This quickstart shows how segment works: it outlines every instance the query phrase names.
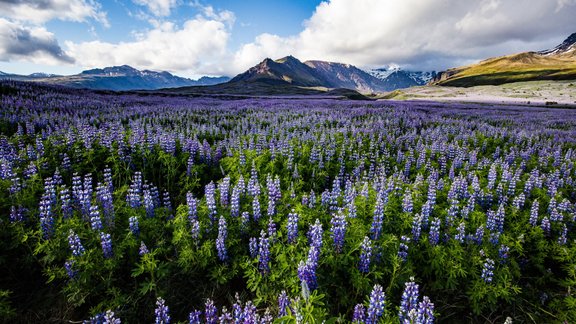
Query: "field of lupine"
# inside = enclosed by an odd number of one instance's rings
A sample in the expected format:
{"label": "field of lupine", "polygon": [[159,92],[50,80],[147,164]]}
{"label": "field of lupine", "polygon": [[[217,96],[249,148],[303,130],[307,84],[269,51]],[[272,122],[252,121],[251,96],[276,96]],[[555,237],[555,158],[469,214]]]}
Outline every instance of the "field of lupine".
{"label": "field of lupine", "polygon": [[526,323],[576,323],[576,166],[576,110],[405,102],[358,102],[334,100],[228,100],[128,94],[110,94],[1,82],[0,91],[0,321],[13,322],[188,323],[431,323],[435,322]]}

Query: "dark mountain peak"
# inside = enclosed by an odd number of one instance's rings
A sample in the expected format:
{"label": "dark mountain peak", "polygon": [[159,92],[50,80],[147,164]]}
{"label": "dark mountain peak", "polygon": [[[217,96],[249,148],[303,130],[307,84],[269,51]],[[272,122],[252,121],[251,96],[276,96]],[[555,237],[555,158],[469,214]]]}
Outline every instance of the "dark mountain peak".
{"label": "dark mountain peak", "polygon": [[80,73],[82,74],[87,75],[101,75],[99,74],[106,75],[135,75],[140,73],[140,71],[128,65],[120,65],[122,66],[117,66],[107,67],[100,69],[96,68],[96,69],[87,70]]}
{"label": "dark mountain peak", "polygon": [[573,33],[559,45],[553,49],[545,50],[537,53],[544,55],[563,54],[572,51],[576,51],[576,33]]}
{"label": "dark mountain peak", "polygon": [[280,63],[284,64],[289,63],[303,63],[292,55],[288,55],[288,56],[275,60],[276,63]]}

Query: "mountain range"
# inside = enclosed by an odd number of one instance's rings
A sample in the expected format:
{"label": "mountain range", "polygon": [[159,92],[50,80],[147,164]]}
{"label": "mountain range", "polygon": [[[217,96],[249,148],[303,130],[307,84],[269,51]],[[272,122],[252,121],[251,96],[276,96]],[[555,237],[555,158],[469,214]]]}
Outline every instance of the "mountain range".
{"label": "mountain range", "polygon": [[512,82],[546,80],[576,80],[576,32],[567,38],[563,43],[552,49],[541,51],[533,51],[498,57],[487,59],[476,64],[451,69],[438,73],[431,84],[450,86],[498,85]]}
{"label": "mountain range", "polygon": [[10,79],[24,81],[31,81],[59,85],[76,88],[84,88],[100,90],[113,90],[118,91],[141,90],[151,90],[189,86],[212,85],[229,81],[229,77],[203,77],[197,80],[190,79],[176,76],[168,72],[159,72],[147,70],[141,71],[126,65],[87,70],[75,75],[63,76],[41,73],[35,73],[28,75],[19,75],[0,72],[0,79]]}

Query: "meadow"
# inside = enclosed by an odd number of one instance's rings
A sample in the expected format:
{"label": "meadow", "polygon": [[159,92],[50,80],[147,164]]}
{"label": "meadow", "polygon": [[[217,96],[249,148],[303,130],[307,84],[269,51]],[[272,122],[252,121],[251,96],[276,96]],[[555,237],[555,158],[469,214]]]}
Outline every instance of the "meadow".
{"label": "meadow", "polygon": [[252,99],[224,100],[167,95],[115,94],[1,81],[0,90],[0,321],[12,322],[171,323],[465,323],[576,323],[576,168],[576,110],[471,104],[398,101],[355,101],[324,99]]}

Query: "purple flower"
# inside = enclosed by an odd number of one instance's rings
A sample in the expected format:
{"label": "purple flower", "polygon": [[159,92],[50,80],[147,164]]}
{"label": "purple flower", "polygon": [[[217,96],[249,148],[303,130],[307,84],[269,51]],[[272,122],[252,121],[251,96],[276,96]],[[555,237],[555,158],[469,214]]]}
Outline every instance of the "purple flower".
{"label": "purple flower", "polygon": [[352,322],[356,324],[361,324],[365,323],[366,311],[365,307],[361,304],[357,304],[356,306],[355,304]]}
{"label": "purple flower", "polygon": [[370,295],[369,304],[367,311],[366,324],[374,324],[378,323],[381,316],[383,315],[385,306],[385,295],[382,286],[376,284],[373,289]]}
{"label": "purple flower", "polygon": [[371,231],[371,239],[377,241],[380,237],[381,233],[384,214],[384,203],[381,196],[379,194],[378,196],[374,212],[373,221],[372,223],[370,233]]}
{"label": "purple flower", "polygon": [[427,296],[424,296],[422,300],[418,305],[417,318],[416,323],[423,324],[433,324],[435,319],[433,312],[434,312],[434,305]]}
{"label": "purple flower", "polygon": [[441,221],[439,218],[434,218],[431,223],[429,235],[429,243],[434,246],[438,244],[439,240],[439,235],[440,231]]}
{"label": "purple flower", "polygon": [[122,321],[118,318],[116,318],[114,312],[110,310],[107,310],[104,316],[104,324],[120,324],[121,322]]}
{"label": "purple flower", "polygon": [[212,300],[208,299],[205,304],[205,316],[206,324],[217,324],[218,322],[217,309]]}
{"label": "purple flower", "polygon": [[366,236],[363,241],[361,245],[361,251],[359,267],[360,272],[364,273],[368,273],[370,270],[370,265],[372,254],[372,245],[370,239]]}
{"label": "purple flower", "polygon": [[333,239],[334,246],[336,253],[340,253],[342,251],[344,244],[344,239],[346,231],[346,227],[347,225],[345,216],[341,211],[334,215],[331,221],[331,235]]}
{"label": "purple flower", "polygon": [[94,205],[95,206],[90,206],[90,211],[89,213],[90,217],[90,221],[92,230],[97,231],[99,231],[103,229],[102,222],[100,216],[99,209],[98,211],[98,206]]}
{"label": "purple flower", "polygon": [[412,323],[416,320],[418,303],[419,295],[419,286],[414,282],[412,277],[412,281],[405,283],[405,288],[403,292],[402,297],[399,313],[399,318],[401,323]]}
{"label": "purple flower", "polygon": [[83,247],[79,238],[77,234],[71,229],[70,229],[68,237],[68,240],[69,246],[73,256],[81,256],[85,251],[84,247]]}
{"label": "purple flower", "polygon": [[155,317],[155,323],[158,324],[166,324],[170,323],[169,309],[165,304],[165,302],[163,298],[159,297],[156,302]]}
{"label": "purple flower", "polygon": [[140,232],[138,219],[136,216],[132,216],[130,217],[129,218],[129,227],[130,231],[133,235],[138,236]]}
{"label": "purple flower", "polygon": [[52,213],[52,207],[50,201],[48,197],[44,195],[41,199],[39,206],[40,215],[39,215],[41,228],[43,235],[44,239],[49,239],[53,235],[54,231],[54,219]]}
{"label": "purple flower", "polygon": [[269,273],[270,272],[270,268],[269,264],[270,260],[269,243],[269,239],[266,236],[265,232],[261,230],[261,235],[259,241],[258,258],[259,264],[258,262],[258,267],[261,273],[265,275]]}
{"label": "purple flower", "polygon": [[254,237],[251,237],[249,240],[249,249],[250,255],[252,258],[256,258],[258,253],[258,239]]}
{"label": "purple flower", "polygon": [[486,283],[490,283],[492,282],[494,273],[493,274],[494,268],[494,262],[491,258],[487,258],[483,266],[481,277]]}
{"label": "purple flower", "polygon": [[111,235],[107,233],[101,232],[100,234],[101,244],[103,252],[105,258],[111,258],[113,255],[112,246]]}
{"label": "purple flower", "polygon": [[279,313],[279,317],[282,317],[287,315],[287,310],[288,310],[290,306],[290,302],[285,290],[283,290],[279,296],[278,299]]}
{"label": "purple flower", "polygon": [[296,242],[298,235],[298,221],[299,215],[292,210],[292,212],[288,214],[287,229],[287,236],[288,242],[292,244],[296,243]]}
{"label": "purple flower", "polygon": [[316,247],[321,248],[322,244],[322,237],[323,233],[322,224],[321,224],[319,219],[316,219],[314,224],[310,227],[308,234],[309,239],[310,241],[310,245]]}
{"label": "purple flower", "polygon": [[259,200],[258,196],[254,196],[252,205],[253,211],[253,218],[257,223],[261,216],[261,209]]}
{"label": "purple flower", "polygon": [[202,317],[202,311],[197,310],[193,310],[189,315],[189,324],[202,324],[201,315]]}
{"label": "purple flower", "polygon": [[227,236],[227,224],[225,219],[224,216],[220,216],[219,221],[218,238],[217,236],[216,243],[216,247],[219,259],[223,262],[227,260],[228,257],[226,248],[225,243]]}
{"label": "purple flower", "polygon": [[147,247],[143,241],[142,240],[139,248],[139,255],[142,256],[143,256],[149,253],[149,251]]}
{"label": "purple flower", "polygon": [[398,255],[402,261],[406,261],[408,256],[408,250],[409,248],[407,244],[410,242],[410,238],[405,236],[401,236],[401,241],[399,247]]}

